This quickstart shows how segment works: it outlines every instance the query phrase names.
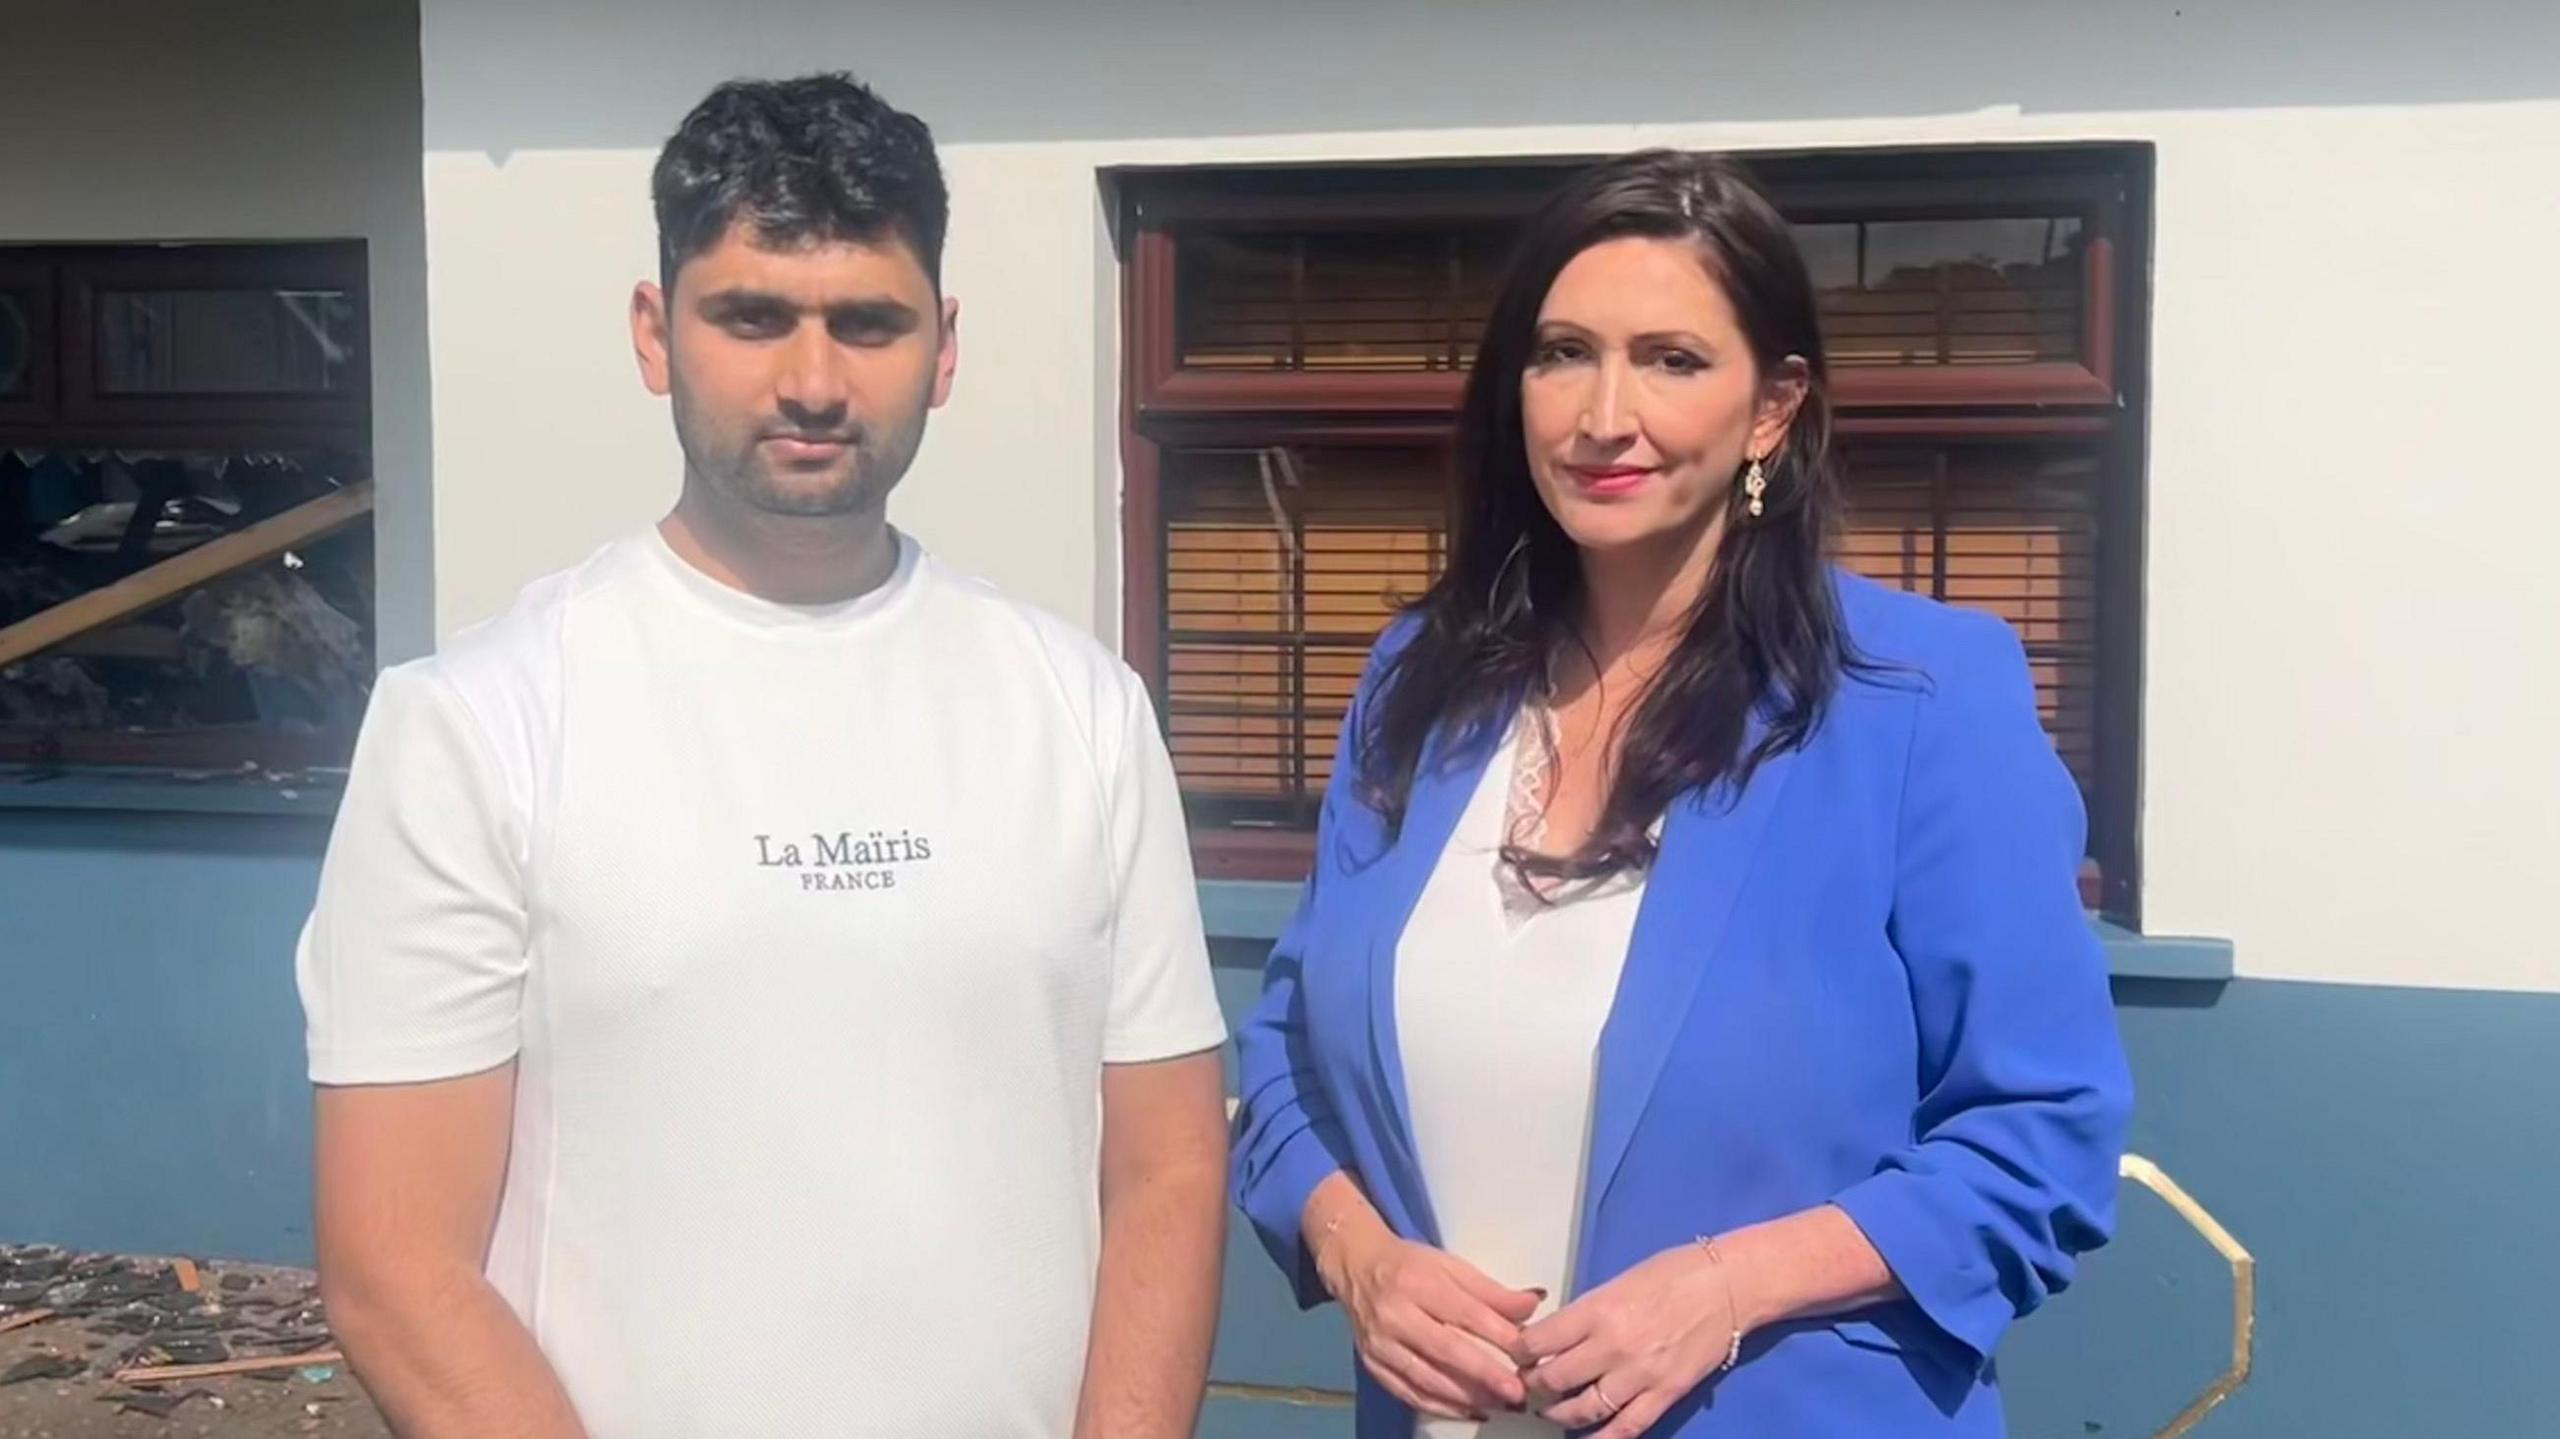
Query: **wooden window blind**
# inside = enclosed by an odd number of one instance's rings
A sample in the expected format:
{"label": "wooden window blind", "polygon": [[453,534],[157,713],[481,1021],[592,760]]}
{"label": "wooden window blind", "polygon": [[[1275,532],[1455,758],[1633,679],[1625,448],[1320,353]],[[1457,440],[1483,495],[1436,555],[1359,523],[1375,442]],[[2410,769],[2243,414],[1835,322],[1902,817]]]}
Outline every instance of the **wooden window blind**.
{"label": "wooden window blind", "polygon": [[[1369,644],[1401,605],[1421,595],[1446,561],[1440,454],[1422,451],[1277,446],[1257,449],[1195,449],[1168,455],[1165,666],[1169,727],[1177,771],[1204,816],[1246,823],[1290,824],[1309,818],[1330,772],[1341,722]],[[2094,778],[2097,455],[2075,446],[1854,445],[1848,455],[1851,506],[1840,558],[1845,567],[1887,584],[2000,616],[2019,633],[2028,653],[2040,715],[2066,763],[2086,787]]]}
{"label": "wooden window blind", "polygon": [[1285,372],[1342,371],[1385,373],[1458,372],[1466,368],[1481,337],[1508,241],[1507,227],[1478,226],[1444,230],[1398,228],[1280,232],[1204,230],[1184,235],[1177,250],[1177,364],[1192,370]]}
{"label": "wooden window blind", "polygon": [[[1571,168],[1555,161],[1508,165],[1277,167],[1124,176],[1129,342],[1124,435],[1127,651],[1157,694],[1193,823],[1199,872],[1210,877],[1298,878],[1352,687],[1378,630],[1440,572],[1448,431],[1520,220]],[[2027,646],[2042,720],[2089,801],[2093,868],[2083,892],[2117,918],[2135,923],[2135,877],[2144,308],[2150,155],[2140,146],[2091,145],[1754,156],[1749,164],[1795,229],[1820,305],[1849,499],[1841,563],[1884,582],[2000,615]]]}
{"label": "wooden window blind", "polygon": [[2027,650],[2040,714],[2062,757],[2086,790],[2096,778],[2098,498],[2103,456],[2086,445],[1850,443],[1844,453],[1850,504],[1840,558],[1845,567],[1885,583],[1997,615],[2014,627]]}
{"label": "wooden window blind", "polygon": [[1163,697],[1175,767],[1197,816],[1230,824],[1299,825],[1311,822],[1327,779],[1345,712],[1370,645],[1397,609],[1419,597],[1445,565],[1444,454],[1425,446],[1279,446],[1175,449],[1165,456]]}

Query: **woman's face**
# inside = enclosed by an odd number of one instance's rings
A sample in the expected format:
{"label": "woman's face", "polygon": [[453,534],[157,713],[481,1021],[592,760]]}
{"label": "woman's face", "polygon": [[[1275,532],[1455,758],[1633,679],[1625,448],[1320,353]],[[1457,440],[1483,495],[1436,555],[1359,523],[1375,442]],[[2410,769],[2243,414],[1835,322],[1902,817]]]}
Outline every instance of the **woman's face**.
{"label": "woman's face", "polygon": [[1547,508],[1570,537],[1592,558],[1635,549],[1710,557],[1737,474],[1748,459],[1774,451],[1803,393],[1803,377],[1795,366],[1771,380],[1761,375],[1730,301],[1690,241],[1624,236],[1585,248],[1558,273],[1541,307],[1521,391],[1528,468]]}

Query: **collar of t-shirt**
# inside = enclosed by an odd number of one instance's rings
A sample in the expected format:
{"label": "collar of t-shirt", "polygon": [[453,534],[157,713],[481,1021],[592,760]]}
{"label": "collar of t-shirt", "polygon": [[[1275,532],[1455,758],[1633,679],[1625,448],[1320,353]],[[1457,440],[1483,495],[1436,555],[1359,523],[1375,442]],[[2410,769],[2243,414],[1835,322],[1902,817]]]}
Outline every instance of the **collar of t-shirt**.
{"label": "collar of t-shirt", "polygon": [[701,571],[674,551],[654,524],[639,539],[647,566],[667,582],[681,602],[722,621],[773,637],[839,638],[883,622],[915,588],[923,559],[920,545],[902,531],[890,530],[897,554],[890,577],[877,587],[846,600],[815,604],[792,604],[766,599],[733,587]]}

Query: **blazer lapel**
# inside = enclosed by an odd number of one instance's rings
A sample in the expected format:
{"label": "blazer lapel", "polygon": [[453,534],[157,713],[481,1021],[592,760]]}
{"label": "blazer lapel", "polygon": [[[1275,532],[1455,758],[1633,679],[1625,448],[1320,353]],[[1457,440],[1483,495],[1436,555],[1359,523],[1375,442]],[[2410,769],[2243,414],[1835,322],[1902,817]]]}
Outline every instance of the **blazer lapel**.
{"label": "blazer lapel", "polygon": [[[1788,779],[1794,757],[1790,751],[1770,759],[1738,796],[1727,785],[1680,799],[1666,815],[1661,847],[1639,906],[1620,983],[1600,1041],[1589,1161],[1585,1176],[1581,1234],[1594,1234],[1597,1215],[1693,1002],[1703,976],[1712,964],[1758,852],[1758,841]],[[1593,1250],[1587,1238],[1579,1248],[1587,1255]]]}

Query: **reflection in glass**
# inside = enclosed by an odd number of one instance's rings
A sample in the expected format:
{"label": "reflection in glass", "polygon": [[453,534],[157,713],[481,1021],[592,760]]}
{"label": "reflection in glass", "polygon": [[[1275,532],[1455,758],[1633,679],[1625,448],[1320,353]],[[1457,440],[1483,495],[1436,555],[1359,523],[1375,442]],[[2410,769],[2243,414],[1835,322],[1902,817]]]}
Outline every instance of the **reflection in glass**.
{"label": "reflection in glass", "polygon": [[98,299],[97,383],[105,394],[334,394],[349,388],[355,379],[357,297],[338,290],[172,290],[103,292]]}
{"label": "reflection in glass", "polygon": [[1507,250],[1508,234],[1501,226],[1479,226],[1451,231],[1201,232],[1183,237],[1176,262],[1179,363],[1186,368],[1229,371],[1431,372],[1463,370],[1473,357]]}
{"label": "reflection in glass", "polygon": [[2072,216],[1805,224],[1794,228],[1817,290],[1830,360],[1836,366],[1985,365],[2080,360],[2083,272],[2082,225]]}
{"label": "reflection in glass", "polygon": [[26,310],[17,297],[0,292],[0,395],[16,395],[26,392],[32,367],[33,337]]}

